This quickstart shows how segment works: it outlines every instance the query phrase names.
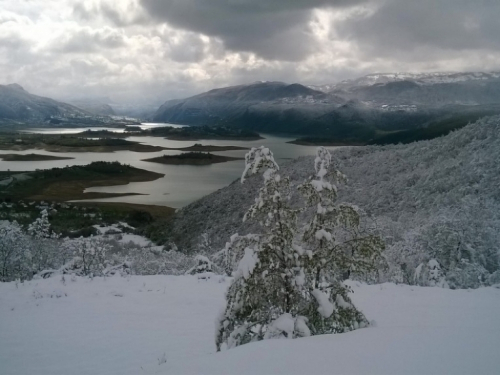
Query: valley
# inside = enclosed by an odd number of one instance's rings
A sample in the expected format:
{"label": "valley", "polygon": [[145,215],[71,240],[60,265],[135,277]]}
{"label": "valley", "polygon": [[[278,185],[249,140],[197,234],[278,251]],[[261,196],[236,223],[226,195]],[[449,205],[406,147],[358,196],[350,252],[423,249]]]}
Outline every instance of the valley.
{"label": "valley", "polygon": [[499,373],[500,319],[500,93],[500,1],[347,1],[53,0],[0,1],[0,375],[491,375]]}

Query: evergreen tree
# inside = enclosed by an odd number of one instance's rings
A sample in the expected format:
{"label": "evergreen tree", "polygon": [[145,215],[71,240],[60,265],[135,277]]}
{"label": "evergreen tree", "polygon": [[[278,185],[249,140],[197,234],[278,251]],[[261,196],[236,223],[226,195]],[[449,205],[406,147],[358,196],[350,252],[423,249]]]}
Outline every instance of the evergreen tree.
{"label": "evergreen tree", "polygon": [[[302,236],[298,236],[297,216],[302,210],[292,208],[289,203],[291,191],[289,179],[281,177],[271,151],[264,147],[252,149],[246,156],[246,166],[242,179],[263,169],[264,185],[259,191],[259,195],[243,219],[258,218],[263,227],[263,234],[241,237],[233,235],[225,250],[226,258],[230,261],[237,257],[241,258],[226,296],[227,302],[226,308],[219,318],[216,341],[217,351],[224,347],[229,348],[250,342],[270,338],[282,337],[293,338],[329,332],[342,332],[367,325],[366,319],[352,304],[347,295],[349,290],[341,281],[341,272],[348,270],[361,272],[371,268],[371,262],[382,246],[380,239],[372,236],[361,238],[356,237],[356,230],[359,225],[359,215],[353,207],[345,205],[333,206],[336,188],[325,179],[331,158],[326,148],[319,149],[316,161],[317,175],[299,187],[310,205],[317,204],[317,212]],[[346,232],[354,236],[339,243],[334,236],[343,232],[335,227],[346,226]],[[243,255],[228,255],[228,250],[243,251]]]}
{"label": "evergreen tree", "polygon": [[315,175],[298,187],[306,199],[306,206],[314,212],[302,235],[303,246],[307,249],[307,257],[300,257],[300,273],[304,275],[304,293],[309,294],[307,309],[308,325],[313,334],[330,333],[339,333],[365,326],[369,323],[361,312],[357,310],[348,296],[351,289],[342,282],[344,278],[352,273],[363,274],[375,270],[375,265],[385,244],[378,236],[360,233],[360,209],[354,205],[336,202],[337,196],[337,187],[328,180],[328,176],[337,182],[346,182],[346,177],[332,166],[331,154],[323,147],[319,147],[315,161]]}

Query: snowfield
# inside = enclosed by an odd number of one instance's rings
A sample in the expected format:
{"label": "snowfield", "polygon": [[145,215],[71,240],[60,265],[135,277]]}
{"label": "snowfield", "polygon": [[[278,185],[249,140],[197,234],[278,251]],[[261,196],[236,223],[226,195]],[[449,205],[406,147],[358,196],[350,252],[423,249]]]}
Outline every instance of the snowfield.
{"label": "snowfield", "polygon": [[371,327],[344,334],[319,336],[294,340],[270,340],[246,345],[220,353],[215,353],[214,336],[215,318],[224,305],[224,293],[230,280],[217,276],[209,280],[200,280],[195,276],[140,276],[100,278],[91,279],[66,275],[64,284],[59,276],[44,280],[34,280],[17,284],[13,282],[0,284],[0,375],[136,374],[498,374],[500,370],[500,318],[500,289],[492,287],[469,290],[457,290],[389,284],[371,285],[349,282],[354,291],[353,301],[374,323]]}

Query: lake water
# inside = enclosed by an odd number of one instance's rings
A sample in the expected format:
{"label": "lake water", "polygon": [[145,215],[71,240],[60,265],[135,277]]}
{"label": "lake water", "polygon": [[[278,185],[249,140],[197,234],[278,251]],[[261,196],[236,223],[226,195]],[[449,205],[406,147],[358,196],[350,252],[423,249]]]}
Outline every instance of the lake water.
{"label": "lake water", "polygon": [[[161,205],[180,208],[229,184],[241,176],[244,166],[244,161],[240,160],[203,166],[167,165],[141,161],[143,159],[155,157],[167,154],[177,154],[181,151],[167,151],[141,153],[129,151],[121,151],[106,153],[81,152],[77,153],[53,153],[42,150],[35,150],[31,149],[20,152],[5,150],[0,150],[0,154],[7,154],[11,153],[24,154],[36,153],[40,154],[71,157],[75,159],[65,160],[26,162],[12,162],[0,161],[0,170],[23,171],[88,164],[93,161],[118,161],[135,167],[165,174],[163,178],[154,181],[134,183],[118,186],[88,188],[86,191],[115,193],[140,193],[145,195],[132,196],[102,199],[97,201],[115,201],[142,204]],[[278,164],[286,159],[315,154],[316,147],[295,145],[286,143],[295,138],[261,134],[265,139],[254,141],[230,141],[212,140],[190,141],[175,141],[157,137],[129,137],[125,139],[152,145],[167,147],[186,147],[199,143],[205,145],[255,147],[263,145],[271,149]],[[81,132],[90,128],[47,129],[30,129],[30,132],[49,134],[68,134]],[[239,157],[244,157],[247,150],[218,152],[216,154]],[[145,123],[141,127],[167,126],[165,124]],[[123,132],[123,129],[106,128],[111,131]]]}

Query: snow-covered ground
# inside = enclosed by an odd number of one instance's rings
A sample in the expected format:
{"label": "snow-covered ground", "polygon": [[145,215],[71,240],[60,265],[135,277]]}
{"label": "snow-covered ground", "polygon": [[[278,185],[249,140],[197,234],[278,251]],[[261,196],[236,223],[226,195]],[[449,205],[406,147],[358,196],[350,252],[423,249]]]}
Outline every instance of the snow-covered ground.
{"label": "snow-covered ground", "polygon": [[153,249],[157,251],[162,251],[164,247],[162,246],[155,246],[150,240],[145,237],[140,235],[127,233],[123,233],[121,228],[125,228],[136,229],[124,222],[120,222],[117,224],[113,224],[109,226],[104,226],[96,225],[92,226],[97,229],[99,235],[95,236],[96,238],[112,239],[116,240],[118,243],[125,244],[131,243],[144,248]]}
{"label": "snow-covered ground", "polygon": [[500,290],[492,287],[473,290],[455,290],[388,284],[370,286],[351,282],[354,292],[352,299],[374,323],[372,327],[338,335],[328,335],[292,340],[272,340],[246,345],[220,353],[215,353],[214,336],[215,317],[224,304],[224,292],[230,282],[217,278],[206,281],[193,276],[142,276],[99,278],[92,279],[66,276],[63,284],[60,276],[49,279],[18,283],[0,283],[0,375],[29,374],[174,374],[500,374]]}

